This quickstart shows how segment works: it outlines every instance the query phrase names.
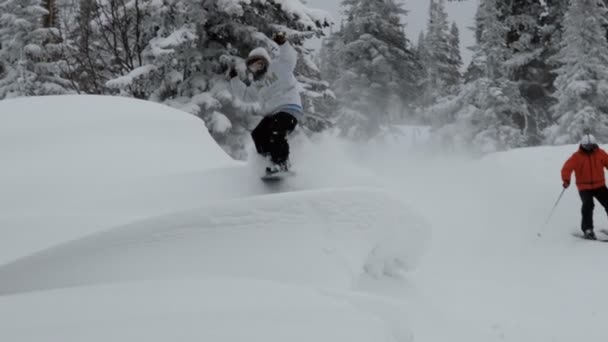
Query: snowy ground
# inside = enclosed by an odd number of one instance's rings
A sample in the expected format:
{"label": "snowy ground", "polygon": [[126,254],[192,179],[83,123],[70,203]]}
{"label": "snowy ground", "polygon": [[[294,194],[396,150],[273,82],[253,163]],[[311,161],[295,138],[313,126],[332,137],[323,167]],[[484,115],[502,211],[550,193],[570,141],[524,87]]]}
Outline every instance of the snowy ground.
{"label": "snowy ground", "polygon": [[[422,146],[429,132],[405,129],[406,136],[362,147],[327,137],[311,140],[295,136],[293,162],[299,175],[273,188],[258,182],[256,159],[243,163],[233,162],[212,142],[201,121],[165,107],[126,99],[86,97],[0,101],[0,266],[0,331],[1,341],[165,341],[169,340],[258,341],[543,341],[607,341],[608,333],[601,328],[608,313],[608,299],[602,295],[608,282],[602,268],[608,245],[571,238],[579,223],[579,200],[576,191],[569,188],[547,228],[542,226],[561,189],[560,166],[576,147],[531,148],[496,154],[477,160],[465,156],[443,155]],[[596,207],[597,227],[608,227],[605,212]],[[542,239],[536,233],[544,227]]]}

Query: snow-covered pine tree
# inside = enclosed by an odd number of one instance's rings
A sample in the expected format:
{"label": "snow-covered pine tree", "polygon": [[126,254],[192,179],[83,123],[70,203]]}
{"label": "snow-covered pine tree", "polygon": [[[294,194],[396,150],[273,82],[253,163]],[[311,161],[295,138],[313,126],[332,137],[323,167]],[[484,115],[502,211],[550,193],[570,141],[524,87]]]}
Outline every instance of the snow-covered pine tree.
{"label": "snow-covered pine tree", "polygon": [[429,53],[427,46],[427,42],[426,37],[423,30],[419,35],[418,40],[415,51],[416,57],[420,62],[421,69],[420,70],[420,77],[418,87],[423,90],[420,95],[418,99],[416,99],[414,103],[421,108],[425,108],[432,104],[434,99],[430,97],[432,92],[428,91],[430,82],[428,69],[429,67],[428,63],[430,59]]}
{"label": "snow-covered pine tree", "polygon": [[501,12],[500,18],[508,28],[506,43],[509,48],[511,56],[506,63],[510,79],[517,83],[531,110],[529,133],[533,143],[540,143],[540,130],[547,125],[550,116],[549,110],[553,102],[551,95],[554,76],[553,69],[547,62],[551,60],[551,54],[549,42],[554,31],[548,24],[549,8],[547,2],[535,0],[515,0],[510,2],[503,2],[500,8]]}
{"label": "snow-covered pine tree", "polygon": [[515,0],[508,3],[504,3],[501,12],[501,17],[503,21],[508,28],[506,43],[512,52],[511,58],[508,62],[508,67],[515,73],[518,78],[525,77],[526,72],[531,64],[537,62],[542,52],[542,39],[539,25],[546,8],[539,3],[538,0]]}
{"label": "snow-covered pine tree", "polygon": [[[233,156],[242,159],[247,135],[259,118],[253,115],[257,107],[243,103],[232,97],[226,78],[228,69],[237,66],[243,70],[243,58],[255,47],[266,47],[273,55],[278,49],[269,37],[276,31],[285,31],[303,59],[311,51],[301,48],[303,42],[309,38],[322,35],[322,29],[332,22],[326,12],[310,9],[297,0],[252,1],[214,0],[166,0],[162,1],[140,0],[129,1],[109,0],[81,0],[78,30],[72,37],[77,50],[74,73],[79,79],[78,84],[87,86],[85,91],[104,93],[109,91],[165,103],[199,116],[204,119],[216,140]],[[308,81],[311,95],[324,92],[322,81],[309,73],[301,79]],[[302,72],[315,69],[310,62]],[[323,104],[318,104],[313,109],[320,109]],[[113,36],[119,37],[118,41],[112,40]],[[318,97],[314,102],[323,101]],[[314,83],[315,91],[310,87]]]}
{"label": "snow-covered pine tree", "polygon": [[473,28],[475,37],[476,45],[468,48],[473,52],[472,58],[465,72],[464,77],[464,82],[467,83],[472,82],[484,76],[485,70],[485,64],[484,55],[480,49],[480,43],[482,40],[483,27],[482,16],[483,12],[483,8],[480,4],[477,8],[475,16],[475,24]]}
{"label": "snow-covered pine tree", "polygon": [[561,48],[561,43],[563,31],[564,16],[568,9],[570,0],[546,0],[540,3],[542,7],[541,20],[541,25],[543,40],[547,46],[545,50],[546,55],[546,59],[553,59],[553,58]]}
{"label": "snow-covered pine tree", "polygon": [[337,80],[340,74],[340,64],[339,51],[344,47],[344,40],[342,36],[342,30],[333,33],[322,40],[319,52],[319,58],[320,62],[319,65],[323,78],[332,84]]}
{"label": "snow-covered pine tree", "polygon": [[547,128],[545,132],[548,142],[556,144],[576,143],[585,131],[591,131],[601,141],[608,141],[608,44],[602,24],[606,15],[606,6],[593,0],[572,1],[565,16],[563,39],[560,52],[557,57],[561,67],[557,70],[558,76],[555,82],[556,91],[554,95],[558,102],[553,108],[553,114],[557,123]]}
{"label": "snow-covered pine tree", "polygon": [[461,56],[460,47],[460,41],[459,30],[457,25],[454,21],[450,30],[449,41],[449,45],[448,64],[446,80],[446,84],[448,87],[448,94],[457,94],[462,83],[462,78],[461,69],[463,65],[463,61]]}
{"label": "snow-covered pine tree", "polygon": [[517,84],[509,80],[505,64],[510,55],[505,43],[507,28],[499,19],[499,10],[496,0],[481,0],[476,23],[479,34],[475,50],[476,67],[482,72],[481,77],[468,82],[456,97],[445,99],[430,109],[436,120],[434,124],[438,136],[447,146],[467,149],[483,153],[503,150],[514,147],[523,146],[526,142],[527,121],[529,113],[527,103],[520,93]]}
{"label": "snow-covered pine tree", "polygon": [[341,3],[345,8],[346,17],[340,34],[344,44],[338,52],[340,71],[338,78],[333,85],[340,103],[341,112],[339,122],[344,134],[357,138],[369,138],[380,132],[380,128],[391,123],[391,110],[395,108],[405,108],[418,94],[417,84],[419,79],[420,66],[405,35],[400,18],[406,11],[392,0],[369,1],[365,0],[345,0]]}
{"label": "snow-covered pine tree", "polygon": [[45,18],[49,18],[49,12],[44,8],[41,0],[0,0],[0,61],[3,65],[0,75],[0,99],[23,96],[61,94],[68,92],[69,83],[61,77],[62,63],[59,58],[62,52],[61,41],[57,27],[44,27]]}
{"label": "snow-covered pine tree", "polygon": [[55,0],[58,13],[57,14],[57,19],[56,19],[63,34],[67,36],[70,30],[74,28],[77,23],[76,19],[77,19],[79,9],[81,0]]}
{"label": "snow-covered pine tree", "polygon": [[426,37],[424,31],[421,31],[419,34],[418,40],[417,42],[415,52],[416,50],[417,57],[421,59],[421,64],[425,65],[424,61],[426,61],[422,58],[427,58],[429,53],[427,48],[426,45]]}
{"label": "snow-covered pine tree", "polygon": [[480,51],[485,57],[485,77],[493,80],[508,76],[508,71],[505,67],[504,62],[508,60],[511,56],[510,52],[505,45],[505,40],[508,29],[500,19],[499,4],[499,0],[481,0],[479,5],[482,13],[480,23],[481,27],[481,40],[479,43]]}
{"label": "snow-covered pine tree", "polygon": [[450,42],[451,35],[445,8],[445,0],[430,0],[429,17],[426,40],[426,48],[428,52],[427,70],[428,78],[428,82],[426,91],[429,93],[429,97],[436,100],[449,94],[451,85],[448,80],[451,76],[450,58],[451,53]]}
{"label": "snow-covered pine tree", "polygon": [[336,96],[330,88],[329,82],[322,79],[321,71],[311,58],[313,53],[310,49],[304,53],[300,53],[295,72],[302,88],[301,90],[302,102],[306,114],[301,125],[307,129],[317,133],[333,126],[336,115]]}
{"label": "snow-covered pine tree", "polygon": [[[570,0],[546,0],[541,2],[540,35],[543,47],[543,51],[536,66],[532,65],[533,69],[530,71],[536,74],[535,86],[533,83],[532,91],[524,90],[524,94],[527,98],[532,110],[531,117],[531,134],[535,135],[533,144],[545,141],[544,130],[555,122],[553,116],[552,107],[556,104],[556,100],[554,96],[555,88],[556,70],[560,64],[557,56],[561,48],[562,35],[564,31],[563,27],[565,14],[568,9]],[[536,89],[542,89],[542,93],[533,90]]]}

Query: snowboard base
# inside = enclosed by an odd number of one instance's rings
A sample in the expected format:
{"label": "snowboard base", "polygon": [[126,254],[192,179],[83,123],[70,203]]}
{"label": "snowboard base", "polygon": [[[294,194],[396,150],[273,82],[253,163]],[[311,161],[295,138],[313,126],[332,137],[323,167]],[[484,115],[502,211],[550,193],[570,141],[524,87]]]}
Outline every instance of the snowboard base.
{"label": "snowboard base", "polygon": [[266,174],[260,177],[263,181],[278,181],[283,179],[289,177],[295,176],[295,172],[291,171],[281,171],[283,172],[279,172],[270,174]]}

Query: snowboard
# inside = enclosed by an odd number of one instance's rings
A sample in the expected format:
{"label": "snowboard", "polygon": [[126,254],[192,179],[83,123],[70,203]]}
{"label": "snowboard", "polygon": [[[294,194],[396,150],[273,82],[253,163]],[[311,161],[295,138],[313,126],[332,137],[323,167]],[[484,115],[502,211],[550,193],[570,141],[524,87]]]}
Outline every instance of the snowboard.
{"label": "snowboard", "polygon": [[291,171],[280,171],[282,172],[278,172],[270,174],[266,174],[262,176],[261,177],[262,180],[266,182],[270,182],[283,180],[285,178],[295,176],[295,172]]}
{"label": "snowboard", "polygon": [[603,229],[596,232],[596,239],[591,239],[585,238],[582,232],[578,232],[572,233],[572,235],[581,239],[587,240],[589,241],[608,242],[608,230],[604,229]]}

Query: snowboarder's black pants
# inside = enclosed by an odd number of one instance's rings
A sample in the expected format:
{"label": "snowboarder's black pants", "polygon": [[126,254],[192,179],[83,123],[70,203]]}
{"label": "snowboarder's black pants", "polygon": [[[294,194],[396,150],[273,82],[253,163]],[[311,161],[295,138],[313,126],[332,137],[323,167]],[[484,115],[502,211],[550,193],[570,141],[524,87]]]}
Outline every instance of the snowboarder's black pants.
{"label": "snowboarder's black pants", "polygon": [[287,139],[287,135],[291,133],[295,128],[297,124],[297,119],[290,114],[283,112],[264,117],[257,126],[251,133],[257,152],[264,156],[270,156],[272,163],[279,164],[286,162],[289,157],[289,145]]}
{"label": "snowboarder's black pants", "polygon": [[608,188],[605,186],[590,190],[585,190],[579,191],[580,196],[582,201],[582,219],[581,228],[583,231],[589,229],[594,229],[593,221],[594,201],[595,197],[599,202],[605,209],[608,215]]}

